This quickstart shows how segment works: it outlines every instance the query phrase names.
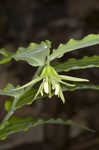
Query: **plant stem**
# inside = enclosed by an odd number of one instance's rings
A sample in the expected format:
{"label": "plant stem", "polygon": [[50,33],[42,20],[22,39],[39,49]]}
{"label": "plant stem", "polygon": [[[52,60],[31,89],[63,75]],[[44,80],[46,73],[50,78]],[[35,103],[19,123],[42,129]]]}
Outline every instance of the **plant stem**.
{"label": "plant stem", "polygon": [[[38,82],[42,79],[41,77],[37,77],[37,78],[33,80],[22,86],[18,88],[14,89],[11,89],[16,91],[19,90],[24,89],[24,88],[32,86]],[[24,94],[24,93],[23,92],[23,94]]]}
{"label": "plant stem", "polygon": [[[37,70],[32,78],[32,80],[36,78],[40,73],[43,67],[41,65]],[[33,85],[30,85],[30,86],[26,88],[25,92],[29,90],[30,90]],[[24,93],[23,92],[23,94],[24,94]]]}
{"label": "plant stem", "polygon": [[[6,123],[16,110],[17,109],[16,106],[17,103],[20,98],[20,96],[17,97],[16,96],[13,102],[10,110],[7,114],[2,122],[3,126],[0,127],[0,129],[5,128],[3,127],[7,124]],[[43,67],[39,67],[36,72],[35,75],[34,75],[32,80],[36,78],[40,73]],[[28,86],[30,87],[26,87],[28,88],[23,92],[21,96],[25,94],[24,93],[30,89],[32,85]],[[35,83],[34,82],[34,84],[35,84]]]}
{"label": "plant stem", "polygon": [[[19,99],[19,97],[17,97],[14,99],[14,103],[13,101],[12,106],[10,110],[7,114],[2,122],[3,124],[3,128],[5,126],[8,119],[12,116],[16,109],[16,105]],[[0,129],[2,128],[1,126]]]}
{"label": "plant stem", "polygon": [[41,66],[40,66],[35,73],[32,79],[32,80],[36,78],[40,73],[43,67]]}

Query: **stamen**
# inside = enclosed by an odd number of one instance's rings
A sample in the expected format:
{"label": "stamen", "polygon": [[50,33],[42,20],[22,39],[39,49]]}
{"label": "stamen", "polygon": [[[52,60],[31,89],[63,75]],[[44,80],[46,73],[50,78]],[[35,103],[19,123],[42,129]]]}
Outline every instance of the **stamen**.
{"label": "stamen", "polygon": [[44,83],[44,90],[47,95],[49,92],[48,82],[46,80]]}
{"label": "stamen", "polygon": [[59,88],[59,84],[55,84],[55,95],[58,95],[60,87]]}

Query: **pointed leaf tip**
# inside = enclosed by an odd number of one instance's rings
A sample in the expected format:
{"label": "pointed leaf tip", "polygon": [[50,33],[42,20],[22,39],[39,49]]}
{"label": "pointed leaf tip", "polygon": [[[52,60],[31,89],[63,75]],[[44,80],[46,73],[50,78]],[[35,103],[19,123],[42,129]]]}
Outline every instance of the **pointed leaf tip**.
{"label": "pointed leaf tip", "polygon": [[99,34],[91,34],[87,36],[80,40],[77,40],[71,39],[65,44],[60,44],[58,48],[55,50],[54,50],[49,59],[50,59],[51,62],[53,59],[62,57],[65,53],[73,51],[78,49],[87,47],[92,46],[98,44],[99,44]]}

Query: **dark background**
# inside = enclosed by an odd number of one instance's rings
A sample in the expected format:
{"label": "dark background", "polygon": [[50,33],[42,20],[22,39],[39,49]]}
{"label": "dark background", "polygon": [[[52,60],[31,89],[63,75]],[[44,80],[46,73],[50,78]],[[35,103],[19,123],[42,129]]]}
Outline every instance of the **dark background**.
{"label": "dark background", "polygon": [[[60,42],[65,43],[71,38],[80,39],[86,35],[90,33],[99,33],[99,0],[0,0],[0,48],[4,47],[9,50],[14,51],[20,46],[27,46],[31,42],[39,42],[43,40],[51,40],[53,43],[53,48],[57,47]],[[39,150],[76,150],[99,150],[99,120],[98,116],[99,112],[99,92],[91,90],[85,90],[81,91],[70,92],[64,93],[66,98],[66,103],[63,105],[56,96],[51,99],[40,100],[36,102],[31,106],[25,107],[17,112],[17,115],[22,116],[26,116],[31,115],[35,117],[52,118],[52,117],[57,118],[71,119],[89,127],[96,130],[96,132],[92,133],[77,127],[72,126],[54,125],[45,125],[36,127],[31,129],[25,133],[18,133],[10,136],[4,141],[0,141],[0,150],[18,150],[30,150],[34,149]],[[28,63],[11,61],[9,64],[0,65],[0,88],[4,87],[8,82],[15,84],[23,84],[30,81],[36,69],[32,67],[27,64]],[[72,71],[67,74],[89,79],[91,83],[99,84],[99,71],[97,67],[92,69],[88,69],[77,71]],[[81,50],[66,54],[61,60],[65,61],[66,59],[71,57],[80,58],[85,55],[88,56],[99,55],[99,46],[94,46],[94,47],[82,49]],[[3,110],[4,102],[5,97],[0,96],[0,120],[2,120],[6,112]]]}

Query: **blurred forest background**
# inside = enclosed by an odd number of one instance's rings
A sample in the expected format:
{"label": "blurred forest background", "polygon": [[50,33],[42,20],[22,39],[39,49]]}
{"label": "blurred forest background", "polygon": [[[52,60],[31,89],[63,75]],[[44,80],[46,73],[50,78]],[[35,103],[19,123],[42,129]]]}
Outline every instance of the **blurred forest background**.
{"label": "blurred forest background", "polygon": [[[53,44],[53,48],[56,48],[60,42],[65,43],[71,38],[80,39],[86,35],[90,33],[99,33],[99,0],[0,0],[0,48],[5,48],[11,51],[16,51],[19,46],[27,46],[31,42],[39,42],[43,40],[51,40]],[[66,98],[66,102],[64,105],[60,102],[56,96],[51,99],[40,100],[31,105],[32,106],[25,107],[17,112],[15,113],[20,116],[26,116],[31,115],[35,117],[52,118],[52,117],[57,118],[71,119],[89,127],[96,130],[96,132],[92,133],[82,129],[75,126],[53,125],[44,125],[33,128],[26,132],[18,133],[10,136],[4,141],[0,141],[0,150],[30,150],[34,149],[39,150],[99,150],[99,120],[98,116],[99,112],[99,91],[89,90],[77,91],[64,93]],[[32,77],[36,69],[23,62],[19,62],[11,61],[9,64],[0,65],[0,88],[3,88],[7,83],[18,84],[22,85],[31,80]],[[67,74],[77,77],[80,77],[89,79],[91,83],[99,85],[99,69],[93,68],[94,69],[89,69],[77,71],[72,71]],[[85,55],[89,56],[94,55],[99,55],[99,46],[94,46],[94,47],[82,49],[81,50],[66,54],[61,60],[65,61],[66,59],[74,57],[79,59]],[[0,96],[0,120],[2,120],[6,113],[3,108],[4,108],[4,100],[8,97]]]}

